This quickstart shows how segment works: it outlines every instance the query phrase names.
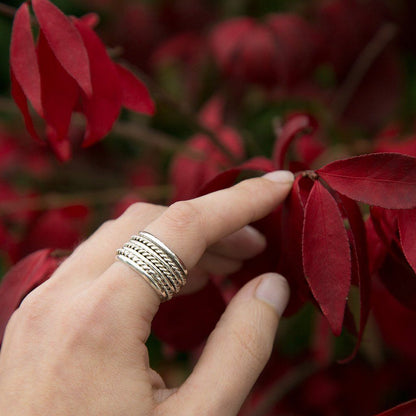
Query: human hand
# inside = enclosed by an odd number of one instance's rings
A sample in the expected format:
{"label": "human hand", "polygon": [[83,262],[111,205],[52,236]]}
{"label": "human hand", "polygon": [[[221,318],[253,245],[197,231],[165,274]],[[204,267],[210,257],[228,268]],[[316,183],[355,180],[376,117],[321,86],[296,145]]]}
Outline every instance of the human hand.
{"label": "human hand", "polygon": [[102,416],[199,415],[231,416],[236,414],[270,356],[279,319],[287,303],[289,294],[287,282],[279,275],[267,274],[254,279],[241,289],[233,299],[209,339],[197,365],[180,389],[166,389],[163,380],[150,366],[145,343],[150,333],[151,322],[160,305],[160,298],[141,276],[121,262],[114,262],[115,251],[138,229],[144,229],[160,239],[180,257],[191,272],[188,285],[182,291],[189,290],[201,281],[206,273],[232,273],[240,267],[244,259],[252,257],[264,248],[264,238],[246,225],[265,216],[284,200],[292,185],[293,175],[287,172],[275,172],[264,177],[247,180],[227,189],[185,202],[177,203],[168,208],[147,204],[135,204],[116,220],[106,222],[67,259],[47,281],[29,294],[9,321],[0,354],[0,415],[5,416],[41,416],[97,415]]}

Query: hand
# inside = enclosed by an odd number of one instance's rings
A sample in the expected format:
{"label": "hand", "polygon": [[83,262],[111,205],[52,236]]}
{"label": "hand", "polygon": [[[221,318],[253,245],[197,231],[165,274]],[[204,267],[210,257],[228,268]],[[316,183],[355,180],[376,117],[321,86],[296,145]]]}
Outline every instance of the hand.
{"label": "hand", "polygon": [[[234,272],[244,261],[264,249],[264,237],[246,225],[267,215],[287,196],[294,176],[287,172],[275,172],[264,177],[244,181],[233,187],[185,202],[177,203],[168,208],[146,204],[135,204],[116,220],[106,222],[59,267],[50,279],[27,296],[8,324],[0,356],[0,414],[4,416],[51,415],[56,416],[83,415],[116,416],[169,415],[228,416],[236,414],[270,356],[279,319],[287,303],[289,294],[287,282],[280,275],[266,274],[251,281],[239,291],[230,304],[210,337],[199,361],[191,375],[179,389],[168,390],[159,375],[149,367],[148,353],[145,344],[150,332],[151,322],[160,304],[159,297],[143,278],[121,262],[114,262],[115,251],[137,230],[144,229],[159,238],[181,258],[189,270],[200,269],[198,274]],[[188,290],[201,278],[191,274]]]}

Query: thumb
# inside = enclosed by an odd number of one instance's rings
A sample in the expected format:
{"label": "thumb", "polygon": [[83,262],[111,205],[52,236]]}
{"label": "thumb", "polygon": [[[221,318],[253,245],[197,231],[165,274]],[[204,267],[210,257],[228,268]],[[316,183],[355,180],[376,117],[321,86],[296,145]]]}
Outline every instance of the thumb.
{"label": "thumb", "polygon": [[[289,296],[289,287],[287,282],[281,275],[270,273],[262,275],[246,284],[237,294],[230,303],[210,337],[199,361],[192,374],[175,395],[171,396],[165,403],[169,406],[181,405],[183,415],[205,415],[228,416],[237,414],[241,406],[264,367],[270,357],[279,320],[288,302]],[[180,400],[172,404],[171,400]]]}

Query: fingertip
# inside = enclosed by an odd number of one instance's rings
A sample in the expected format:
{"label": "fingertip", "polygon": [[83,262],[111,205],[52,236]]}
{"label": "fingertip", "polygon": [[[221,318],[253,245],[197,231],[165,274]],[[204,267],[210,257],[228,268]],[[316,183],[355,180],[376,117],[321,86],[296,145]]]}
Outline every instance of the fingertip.
{"label": "fingertip", "polygon": [[263,178],[280,184],[286,184],[290,185],[293,184],[295,178],[293,173],[289,171],[285,170],[280,170],[276,171],[270,172],[264,175],[263,174]]}
{"label": "fingertip", "polygon": [[268,273],[261,276],[260,279],[261,279],[255,291],[255,297],[259,300],[266,303],[272,307],[277,313],[280,317],[284,312],[287,306],[289,300],[290,292],[289,285],[287,281],[284,277],[279,274],[275,273]]}

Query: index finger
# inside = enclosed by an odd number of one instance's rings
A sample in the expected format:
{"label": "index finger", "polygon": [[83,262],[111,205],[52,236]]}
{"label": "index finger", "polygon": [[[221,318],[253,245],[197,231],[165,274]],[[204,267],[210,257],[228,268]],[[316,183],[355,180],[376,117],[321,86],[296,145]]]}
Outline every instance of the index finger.
{"label": "index finger", "polygon": [[271,212],[285,199],[291,188],[294,178],[293,173],[286,171],[276,171],[267,174],[262,177],[245,180],[230,188],[214,192],[191,200],[178,202],[169,207],[162,215],[148,225],[145,229],[162,241],[184,262],[188,269],[192,268],[198,261],[208,246],[248,224],[264,217]]}
{"label": "index finger", "polygon": [[[188,269],[193,268],[199,260],[207,247],[220,239],[265,216],[284,200],[292,187],[293,174],[285,171],[276,171],[259,178],[246,180],[230,188],[212,193],[192,200],[175,203],[144,229],[162,242],[182,260]],[[106,311],[116,311],[123,327],[132,328],[125,337],[133,337],[130,342],[145,342],[150,332],[151,322],[161,302],[160,296],[145,279],[137,278],[137,271],[116,260],[88,290],[87,299],[98,299],[98,303],[104,305]]]}

